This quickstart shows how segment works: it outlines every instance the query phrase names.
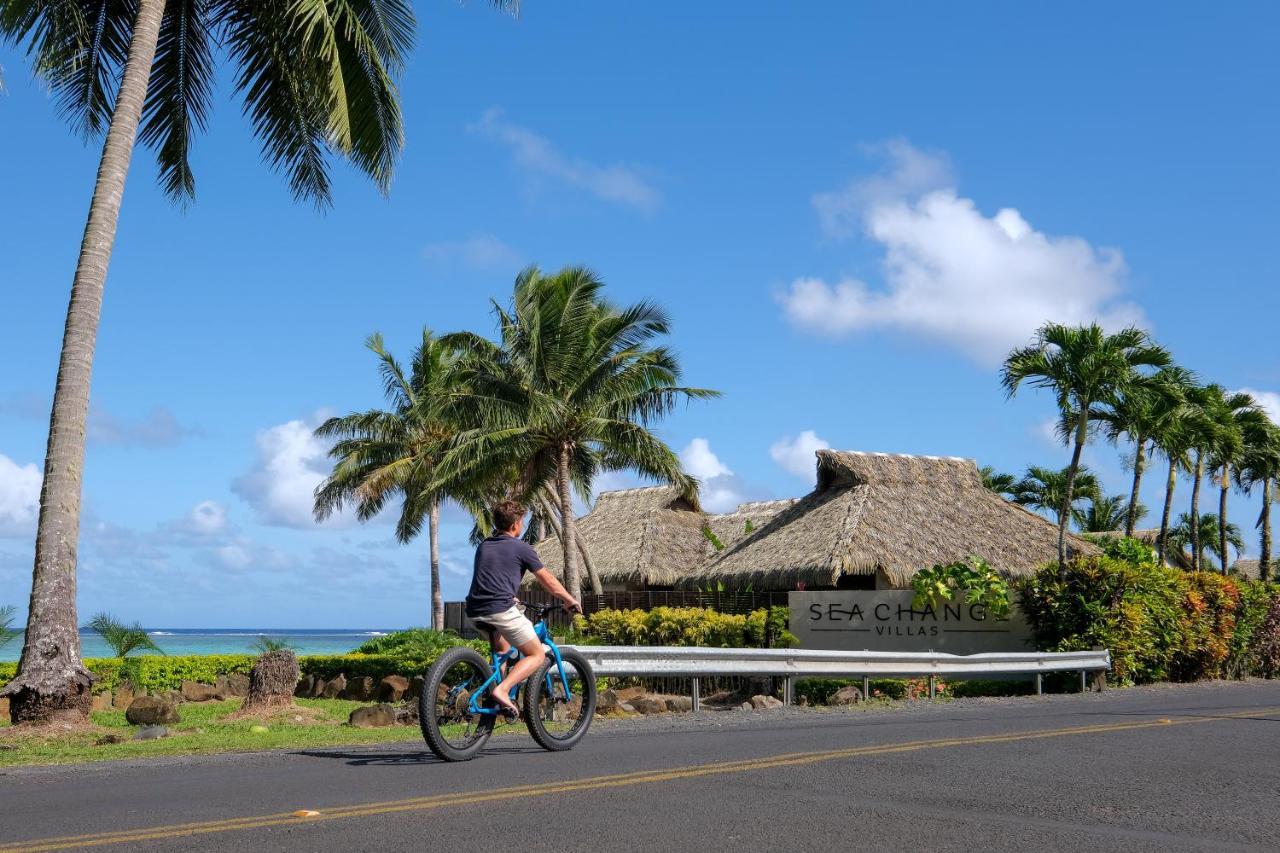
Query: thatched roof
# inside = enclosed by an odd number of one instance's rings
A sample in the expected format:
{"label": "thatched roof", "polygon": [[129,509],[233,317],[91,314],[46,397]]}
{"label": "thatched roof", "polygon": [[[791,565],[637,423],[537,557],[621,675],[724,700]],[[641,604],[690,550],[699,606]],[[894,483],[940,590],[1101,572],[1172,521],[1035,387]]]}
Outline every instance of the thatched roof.
{"label": "thatched roof", "polygon": [[[983,486],[976,464],[968,459],[818,450],[818,482],[814,491],[778,512],[773,518],[714,557],[693,579],[693,583],[718,580],[759,589],[793,588],[798,581],[814,587],[835,586],[842,574],[872,574],[882,569],[894,586],[905,587],[918,569],[979,555],[1005,575],[1026,575],[1057,557],[1057,528],[1047,519],[1008,501]],[[1097,546],[1071,535],[1068,546],[1071,553],[1098,553]]]}
{"label": "thatched roof", "polygon": [[[604,584],[671,585],[690,573],[705,560],[708,542],[702,531],[705,517],[698,504],[683,497],[675,487],[660,486],[604,492],[599,494],[591,511],[576,521],[597,572]],[[563,579],[563,553],[559,538],[551,535],[534,546],[546,566],[558,577]],[[578,563],[584,579],[586,570]]]}
{"label": "thatched roof", "polygon": [[[707,516],[706,522],[711,531],[726,549],[747,535],[747,526],[749,522],[753,532],[771,521],[775,516],[794,505],[800,499],[790,498],[777,500],[751,502],[740,504],[733,512]],[[713,557],[717,552],[708,540],[707,557]]]}
{"label": "thatched roof", "polygon": [[[1229,573],[1250,580],[1256,580],[1260,579],[1260,561],[1257,559],[1239,559],[1231,567]],[[1274,575],[1274,568],[1275,564],[1274,561],[1270,564],[1273,568],[1272,574]]]}

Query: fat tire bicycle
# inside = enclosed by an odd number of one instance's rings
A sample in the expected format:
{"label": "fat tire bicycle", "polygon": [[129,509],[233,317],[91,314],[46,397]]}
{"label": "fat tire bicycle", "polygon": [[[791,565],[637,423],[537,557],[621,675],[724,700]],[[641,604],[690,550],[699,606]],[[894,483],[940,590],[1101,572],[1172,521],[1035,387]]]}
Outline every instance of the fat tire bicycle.
{"label": "fat tire bicycle", "polygon": [[[438,758],[448,762],[470,760],[484,747],[503,711],[492,699],[490,689],[500,682],[504,669],[522,656],[514,647],[501,655],[493,651],[495,632],[489,628],[491,662],[471,647],[459,646],[447,650],[428,668],[419,702],[419,723],[428,746]],[[571,750],[585,735],[593,718],[597,703],[596,683],[587,659],[572,648],[561,649],[552,641],[545,616],[564,607],[558,604],[533,607],[535,634],[543,644],[546,658],[542,666],[523,683],[513,688],[509,696],[519,709],[532,738],[547,751]]]}

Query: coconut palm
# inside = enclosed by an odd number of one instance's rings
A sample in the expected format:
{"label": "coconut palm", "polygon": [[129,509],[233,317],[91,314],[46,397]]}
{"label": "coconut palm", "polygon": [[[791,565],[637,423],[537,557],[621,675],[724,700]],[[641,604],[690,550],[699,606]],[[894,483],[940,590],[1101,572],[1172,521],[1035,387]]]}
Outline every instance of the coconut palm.
{"label": "coconut palm", "polygon": [[447,445],[460,429],[450,416],[452,398],[461,392],[457,349],[424,328],[421,342],[414,352],[408,373],[386,348],[381,335],[373,334],[366,345],[377,356],[385,396],[390,408],[365,411],[328,419],[314,431],[319,438],[336,440],[329,454],[335,460],[332,472],[316,489],[314,514],[321,521],[351,504],[362,521],[373,518],[395,497],[402,499],[395,536],[406,545],[420,533],[425,520],[428,530],[432,628],[443,630],[444,610],[439,567],[439,519],[442,504],[451,499],[474,511],[479,499],[459,489],[447,492],[434,482],[435,472]]}
{"label": "coconut palm", "polygon": [[548,277],[532,266],[517,276],[510,311],[494,303],[499,325],[499,345],[469,332],[449,337],[468,352],[468,395],[460,401],[459,421],[481,424],[460,434],[441,462],[443,481],[498,488],[528,504],[547,487],[552,487],[560,520],[566,587],[576,598],[581,592],[571,489],[589,487],[600,472],[629,469],[658,482],[674,484],[692,494],[697,482],[682,470],[677,454],[647,428],[682,400],[712,398],[717,392],[679,385],[680,365],[671,349],[651,343],[670,329],[666,313],[647,301],[620,309],[603,300],[601,279],[587,269],[572,266]]}
{"label": "coconut palm", "polygon": [[1113,496],[1091,496],[1084,511],[1073,507],[1073,520],[1082,532],[1095,533],[1119,531],[1128,523],[1129,518],[1139,519],[1147,514],[1147,508],[1139,503],[1135,509],[1131,508],[1128,499],[1122,495]]}
{"label": "coconut palm", "polygon": [[1170,353],[1153,343],[1147,332],[1131,327],[1109,335],[1096,323],[1087,326],[1071,327],[1049,322],[1040,329],[1033,345],[1015,350],[1005,359],[1001,380],[1008,396],[1013,396],[1024,382],[1051,390],[1055,395],[1060,413],[1075,412],[1076,421],[1072,437],[1073,449],[1058,513],[1058,553],[1060,568],[1066,564],[1066,534],[1082,452],[1089,437],[1089,414],[1095,407],[1111,409],[1147,369],[1160,369],[1170,365]]}
{"label": "coconut palm", "polygon": [[1262,421],[1250,423],[1244,433],[1245,445],[1245,458],[1237,470],[1237,483],[1246,493],[1251,493],[1255,486],[1261,486],[1261,509],[1256,526],[1260,532],[1260,548],[1259,565],[1260,577],[1267,581],[1271,576],[1270,566],[1272,549],[1271,520],[1272,489],[1274,481],[1280,476],[1280,429],[1267,418]]}
{"label": "coconut palm", "polygon": [[[1068,468],[1058,470],[1037,466],[1030,466],[1022,478],[1015,483],[1012,492],[1012,501],[1039,511],[1050,513],[1056,523],[1060,522],[1060,517],[1071,472]],[[1077,503],[1097,500],[1100,496],[1100,487],[1094,474],[1086,466],[1080,465],[1074,476],[1074,488],[1069,506],[1074,512]]]}
{"label": "coconut palm", "polygon": [[160,654],[164,654],[163,650],[155,643],[139,623],[127,624],[106,613],[98,613],[89,623],[86,628],[97,633],[112,650],[114,657],[123,658],[136,651],[150,651]]}
{"label": "coconut palm", "polygon": [[1018,479],[1015,475],[996,471],[993,466],[982,466],[979,470],[983,485],[990,490],[1003,496],[1012,496]]}
{"label": "coconut palm", "polygon": [[204,129],[211,108],[218,60],[227,62],[254,134],[262,140],[264,161],[286,176],[294,196],[324,206],[330,201],[329,160],[343,158],[387,191],[403,142],[397,79],[417,27],[407,0],[298,0],[289,3],[254,0],[143,0],[88,3],[0,0],[0,42],[25,48],[35,73],[48,84],[74,129],[89,138],[105,137],[72,287],[50,420],[25,646],[17,675],[0,692],[10,697],[13,721],[48,722],[58,716],[87,719],[92,677],[81,662],[75,605],[75,569],[90,381],[104,289],[134,144],[139,139],[155,151],[162,190],[181,204],[193,199],[196,184],[188,156],[195,137]]}
{"label": "coconut palm", "polygon": [[[1264,429],[1269,421],[1251,396],[1245,393],[1227,393],[1218,386],[1209,386],[1212,391],[1206,413],[1218,427],[1211,449],[1210,466],[1218,479],[1219,491],[1219,506],[1218,553],[1226,553],[1226,545],[1228,493],[1241,465],[1246,462],[1248,450],[1246,437]],[[1221,570],[1226,571],[1227,565],[1223,561]]]}
{"label": "coconut palm", "polygon": [[1221,534],[1218,515],[1210,513],[1199,515],[1196,525],[1190,520],[1194,517],[1187,513],[1182,513],[1168,532],[1168,542],[1170,547],[1185,551],[1189,549],[1199,548],[1201,553],[1193,556],[1193,563],[1198,569],[1205,564],[1203,551],[1207,551],[1219,560],[1220,565],[1224,571],[1229,562],[1220,550],[1221,542],[1225,540],[1228,546],[1239,552],[1244,549],[1244,541],[1238,525],[1228,523],[1224,538]]}
{"label": "coconut palm", "polygon": [[1162,371],[1168,380],[1164,387],[1167,392],[1158,397],[1164,410],[1156,420],[1156,427],[1151,434],[1153,451],[1160,453],[1168,464],[1157,551],[1159,560],[1163,563],[1166,558],[1165,540],[1170,527],[1173,502],[1179,473],[1190,473],[1192,469],[1192,449],[1198,433],[1203,427],[1203,413],[1195,404],[1195,393],[1199,387],[1195,375],[1178,367]]}

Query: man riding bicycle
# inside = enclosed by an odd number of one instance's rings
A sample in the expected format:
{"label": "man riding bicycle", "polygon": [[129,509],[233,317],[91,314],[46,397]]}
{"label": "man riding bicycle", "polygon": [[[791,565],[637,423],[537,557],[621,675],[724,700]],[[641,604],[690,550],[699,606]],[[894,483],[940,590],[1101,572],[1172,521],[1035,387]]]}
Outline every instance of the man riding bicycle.
{"label": "man riding bicycle", "polygon": [[513,645],[523,656],[509,668],[501,682],[491,689],[492,700],[509,715],[517,716],[520,712],[510,698],[511,690],[539,669],[544,659],[543,645],[537,636],[533,625],[520,609],[517,594],[524,571],[529,571],[544,589],[562,601],[570,612],[582,612],[579,604],[543,564],[534,548],[520,539],[525,508],[516,501],[503,501],[492,508],[490,515],[495,532],[476,548],[472,582],[465,603],[466,615],[490,633],[495,653],[504,653]]}

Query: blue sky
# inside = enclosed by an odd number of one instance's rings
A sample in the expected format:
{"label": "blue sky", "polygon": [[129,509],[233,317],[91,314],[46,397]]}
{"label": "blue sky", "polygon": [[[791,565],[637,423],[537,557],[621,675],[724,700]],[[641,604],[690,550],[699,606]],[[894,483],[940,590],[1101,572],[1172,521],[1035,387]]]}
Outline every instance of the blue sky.
{"label": "blue sky", "polygon": [[[1068,458],[1043,432],[1052,400],[1031,390],[1006,403],[997,380],[998,357],[1045,319],[1139,321],[1201,375],[1279,405],[1274,232],[1279,212],[1276,7],[1259,1],[1187,13],[1165,4],[807,4],[526,3],[517,21],[481,3],[419,2],[420,39],[403,84],[407,145],[389,198],[339,166],[332,211],[293,204],[282,181],[263,167],[224,73],[211,129],[195,150],[198,202],[184,213],[162,199],[148,152],[139,149],[126,194],[97,351],[81,549],[80,610],[106,610],[159,627],[386,627],[426,620],[425,542],[397,547],[386,523],[312,525],[305,512],[324,454],[308,432],[321,415],[376,405],[380,386],[362,340],[376,329],[404,353],[422,328],[491,330],[488,299],[504,296],[522,264],[593,266],[618,302],[655,299],[671,312],[688,382],[725,393],[672,416],[662,433],[707,482],[711,502],[801,494],[810,486],[813,447],[960,455],[1012,471]],[[8,91],[0,106],[0,602],[24,603],[29,588],[34,505],[66,300],[98,152],[70,134],[18,52],[0,51]],[[460,598],[470,569],[465,525],[455,513],[444,528],[445,595]],[[1128,479],[1118,452],[1100,445],[1088,454],[1109,492],[1124,492]],[[1233,496],[1235,519],[1251,534],[1257,501]]]}

